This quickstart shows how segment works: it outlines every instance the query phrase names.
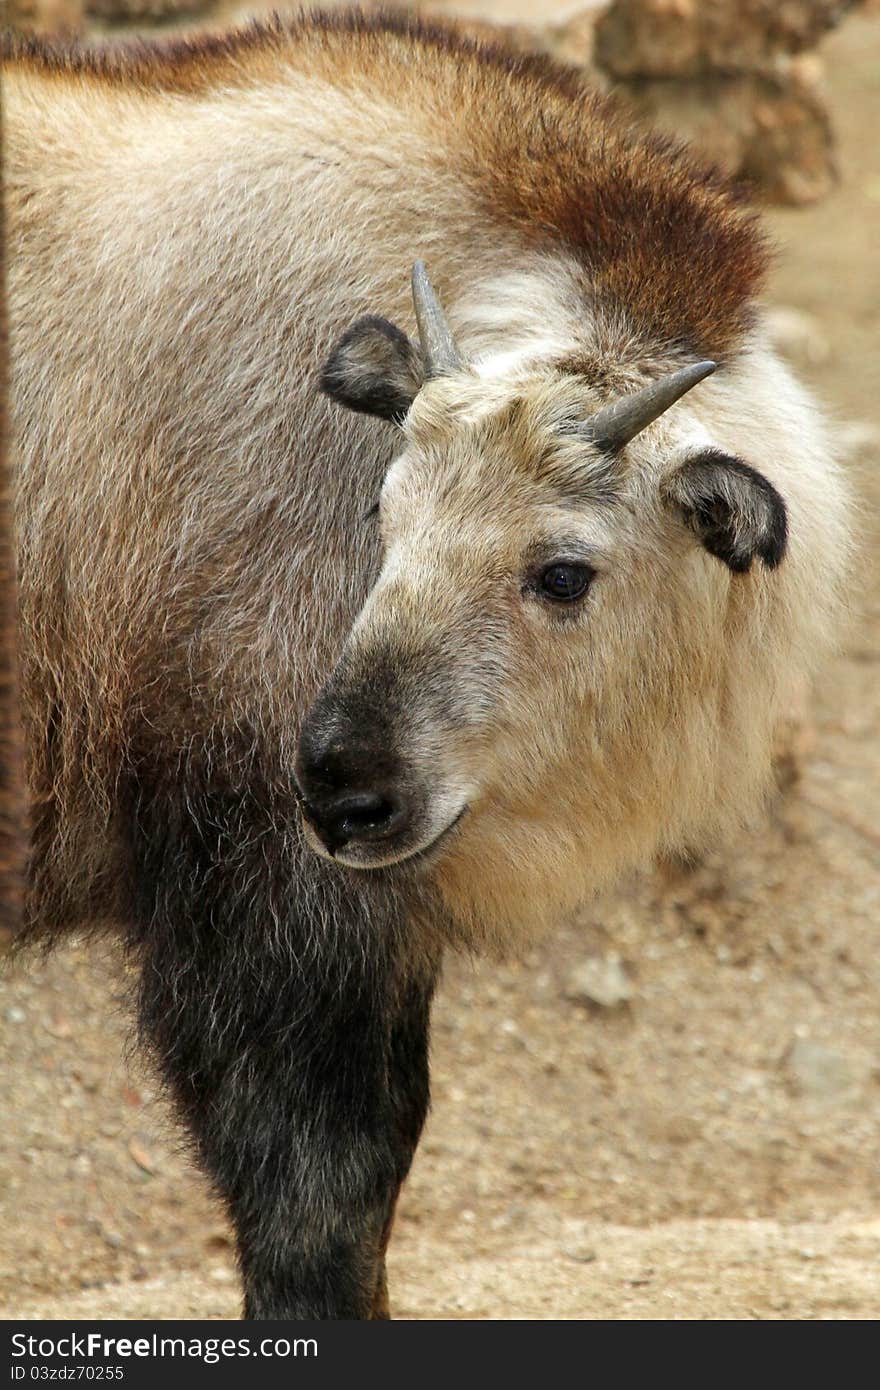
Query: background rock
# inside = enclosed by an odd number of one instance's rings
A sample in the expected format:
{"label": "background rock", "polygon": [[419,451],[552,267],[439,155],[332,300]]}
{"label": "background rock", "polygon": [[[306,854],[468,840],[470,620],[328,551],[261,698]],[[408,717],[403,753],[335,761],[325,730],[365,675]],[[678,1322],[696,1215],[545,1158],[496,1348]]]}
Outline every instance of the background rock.
{"label": "background rock", "polygon": [[571,969],[566,979],[564,994],[569,1000],[606,1009],[613,1009],[629,1002],[633,995],[633,987],[620,956],[613,954],[605,956],[595,956],[579,963]]}
{"label": "background rock", "polygon": [[784,1059],[784,1068],[788,1082],[795,1094],[811,1100],[827,1103],[841,1103],[847,1100],[859,1083],[851,1062],[834,1050],[820,1043],[806,1039],[795,1039]]}
{"label": "background rock", "polygon": [[823,85],[821,63],[812,50],[826,31],[834,27],[853,4],[845,0],[654,0],[614,0],[595,22],[594,61],[628,97],[637,115],[691,142],[732,176],[747,183],[766,200],[797,205],[808,204],[826,196],[837,178],[833,133]]}
{"label": "background rock", "polygon": [[860,0],[614,0],[598,19],[595,38],[597,63],[616,77],[692,77],[703,74],[755,70],[772,66],[777,59],[811,49]]}

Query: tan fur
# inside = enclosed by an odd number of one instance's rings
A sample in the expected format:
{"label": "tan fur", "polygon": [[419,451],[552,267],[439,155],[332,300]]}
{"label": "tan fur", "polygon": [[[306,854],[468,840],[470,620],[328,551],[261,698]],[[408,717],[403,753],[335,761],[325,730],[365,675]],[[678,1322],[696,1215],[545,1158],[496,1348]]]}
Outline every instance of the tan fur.
{"label": "tan fur", "polygon": [[[8,453],[8,352],[4,221],[0,215],[0,949],[4,943],[4,935],[17,932],[21,924],[26,848],[26,806],[22,773],[22,736],[18,693],[16,613],[17,591],[13,515]],[[2,108],[0,110],[0,149],[3,136]]]}
{"label": "tan fur", "polygon": [[[836,613],[846,549],[845,497],[820,420],[763,342],[753,307],[766,256],[751,218],[716,181],[658,142],[636,138],[564,68],[484,51],[439,31],[345,18],[252,30],[244,37],[102,59],[32,48],[10,56],[5,75],[15,417],[20,479],[24,684],[36,826],[34,915],[72,922],[123,907],[116,833],[120,777],[150,741],[175,749],[209,729],[229,749],[256,728],[290,768],[300,720],[363,605],[379,566],[379,530],[361,520],[401,443],[391,426],[346,415],[316,393],[316,372],[334,339],[359,313],[382,313],[409,325],[408,265],[423,255],[475,370],[422,391],[407,423],[408,447],[389,475],[382,504],[386,567],[350,641],[436,641],[477,701],[488,676],[480,657],[488,618],[504,632],[490,718],[461,737],[425,738],[439,787],[467,789],[471,808],[432,870],[466,940],[496,942],[547,920],[623,868],[703,839],[752,809],[768,777],[770,735],[789,681],[813,665]],[[731,576],[659,502],[662,475],[694,440],[737,452],[777,484],[791,513],[791,554],[778,572]],[[631,446],[614,477],[617,504],[550,505],[549,488],[596,462],[559,438],[556,423],[687,359],[716,355],[724,369]],[[565,627],[521,605],[514,580],[537,525],[582,533],[602,557],[602,574],[580,617]]]}

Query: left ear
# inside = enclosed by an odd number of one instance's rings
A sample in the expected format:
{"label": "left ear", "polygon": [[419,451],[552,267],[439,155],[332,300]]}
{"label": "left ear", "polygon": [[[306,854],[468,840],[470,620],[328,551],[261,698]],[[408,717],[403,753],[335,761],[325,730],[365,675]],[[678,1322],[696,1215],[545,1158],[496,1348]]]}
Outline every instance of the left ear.
{"label": "left ear", "polygon": [[784,557],[787,540],[787,515],[784,501],[774,486],[760,473],[739,459],[710,448],[691,456],[661,484],[661,492],[667,502],[676,508],[707,550],[721,560],[735,573],[748,572],[756,555],[770,570],[776,568]]}
{"label": "left ear", "polygon": [[370,315],[357,320],[335,345],[321,372],[320,388],[334,400],[351,410],[374,415],[399,423],[407,413],[425,378],[425,370],[418,348],[396,325],[381,317]]}

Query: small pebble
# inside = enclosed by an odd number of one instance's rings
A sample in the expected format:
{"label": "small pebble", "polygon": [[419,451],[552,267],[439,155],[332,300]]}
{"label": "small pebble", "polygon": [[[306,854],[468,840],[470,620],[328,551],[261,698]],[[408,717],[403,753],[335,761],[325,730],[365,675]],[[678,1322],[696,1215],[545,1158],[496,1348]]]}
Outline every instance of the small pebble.
{"label": "small pebble", "polygon": [[611,955],[602,957],[592,957],[580,963],[570,971],[563,990],[565,997],[576,1003],[581,1003],[607,1009],[613,1009],[628,1003],[633,995],[633,987],[619,956]]}
{"label": "small pebble", "polygon": [[784,1068],[789,1085],[795,1093],[805,1098],[826,1103],[836,1103],[849,1097],[856,1085],[856,1078],[850,1065],[843,1056],[823,1044],[804,1038],[797,1038],[790,1047],[784,1059]]}

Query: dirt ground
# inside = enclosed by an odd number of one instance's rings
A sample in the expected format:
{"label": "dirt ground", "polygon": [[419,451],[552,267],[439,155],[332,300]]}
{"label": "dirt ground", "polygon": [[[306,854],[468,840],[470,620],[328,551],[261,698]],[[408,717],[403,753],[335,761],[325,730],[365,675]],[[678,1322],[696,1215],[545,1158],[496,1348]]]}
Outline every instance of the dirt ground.
{"label": "dirt ground", "polygon": [[[770,299],[810,317],[783,321],[792,355],[837,417],[863,502],[864,545],[850,626],[821,683],[800,782],[779,798],[769,819],[691,873],[666,871],[592,905],[533,956],[505,967],[450,961],[435,1016],[433,1113],[402,1203],[390,1257],[395,1315],[410,1318],[864,1318],[880,1314],[880,649],[880,468],[880,270],[880,18],[853,18],[824,46],[841,146],[841,188],[814,210],[769,214],[781,248]],[[237,1316],[238,1292],[228,1227],[164,1114],[155,1084],[126,1054],[128,1033],[119,968],[108,955],[75,947],[0,978],[0,1316],[48,1318]],[[605,986],[620,1002],[596,1004]]]}

